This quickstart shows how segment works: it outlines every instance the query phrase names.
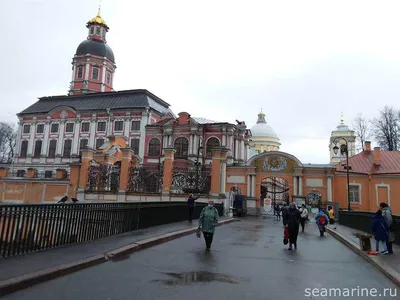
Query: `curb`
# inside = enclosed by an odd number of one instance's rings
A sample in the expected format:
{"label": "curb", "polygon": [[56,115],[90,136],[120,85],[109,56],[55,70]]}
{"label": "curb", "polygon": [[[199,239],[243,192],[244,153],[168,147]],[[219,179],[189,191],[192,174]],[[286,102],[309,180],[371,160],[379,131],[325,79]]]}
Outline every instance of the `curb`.
{"label": "curb", "polygon": [[400,274],[395,270],[386,264],[383,265],[377,261],[359,248],[359,245],[345,237],[345,236],[335,231],[330,228],[326,227],[326,229],[329,233],[332,236],[344,244],[354,252],[363,258],[372,265],[379,271],[397,285],[400,286]]}
{"label": "curb", "polygon": [[[50,268],[8,279],[0,282],[0,297],[7,295],[43,282],[51,280],[109,261],[150,247],[194,233],[197,231],[197,227],[180,230],[154,237],[133,243],[111,251],[106,252],[104,255],[98,255],[94,256],[67,264],[65,264]],[[238,219],[230,218],[219,222],[218,226],[239,221]]]}

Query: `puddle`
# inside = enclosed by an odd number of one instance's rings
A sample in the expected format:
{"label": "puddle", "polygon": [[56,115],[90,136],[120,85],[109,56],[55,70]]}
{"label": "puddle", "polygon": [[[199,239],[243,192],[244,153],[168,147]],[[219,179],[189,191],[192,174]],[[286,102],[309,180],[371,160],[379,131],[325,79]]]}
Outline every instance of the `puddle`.
{"label": "puddle", "polygon": [[241,278],[236,278],[232,276],[228,275],[207,272],[205,271],[201,271],[199,272],[173,273],[162,273],[171,277],[173,279],[157,280],[153,280],[156,282],[161,282],[167,285],[181,285],[199,282],[221,282],[233,284],[238,284]]}

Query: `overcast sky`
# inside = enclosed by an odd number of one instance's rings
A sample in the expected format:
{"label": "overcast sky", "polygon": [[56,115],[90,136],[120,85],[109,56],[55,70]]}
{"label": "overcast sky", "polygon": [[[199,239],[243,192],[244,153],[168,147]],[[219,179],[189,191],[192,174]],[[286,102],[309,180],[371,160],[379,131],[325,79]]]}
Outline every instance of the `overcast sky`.
{"label": "overcast sky", "polygon": [[[195,1],[181,0],[102,0],[102,16],[110,27],[108,43],[114,51],[117,67],[114,86],[115,90],[134,89],[147,89],[169,103],[175,114],[185,110],[193,116],[222,121],[244,120],[249,127],[253,126],[261,107],[266,114],[268,122],[275,130],[281,140],[281,150],[293,154],[304,163],[329,163],[329,136],[339,123],[342,111],[348,125],[359,111],[369,118],[374,117],[385,104],[399,107],[400,33],[400,1],[352,1],[262,0],[258,1],[212,0]],[[3,70],[0,74],[0,116],[2,120],[16,121],[15,114],[35,102],[38,97],[66,94],[71,80],[71,61],[77,47],[87,36],[86,22],[97,14],[99,0],[0,0],[0,21],[2,36],[0,51]]]}

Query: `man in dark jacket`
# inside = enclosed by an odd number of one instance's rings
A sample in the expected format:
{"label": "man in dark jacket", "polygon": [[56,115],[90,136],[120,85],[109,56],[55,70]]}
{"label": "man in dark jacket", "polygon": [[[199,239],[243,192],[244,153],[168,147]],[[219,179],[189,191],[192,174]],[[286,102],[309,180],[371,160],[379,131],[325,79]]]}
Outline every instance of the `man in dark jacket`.
{"label": "man in dark jacket", "polygon": [[300,219],[301,215],[294,202],[289,203],[289,209],[287,209],[286,214],[286,223],[288,227],[289,233],[289,249],[287,250],[292,250],[292,245],[294,245],[294,248],[297,249],[297,235],[298,237]]}
{"label": "man in dark jacket", "polygon": [[200,197],[194,197],[193,194],[190,194],[187,200],[188,211],[189,215],[188,220],[189,223],[192,223],[193,219],[193,213],[195,205],[195,200],[196,200]]}

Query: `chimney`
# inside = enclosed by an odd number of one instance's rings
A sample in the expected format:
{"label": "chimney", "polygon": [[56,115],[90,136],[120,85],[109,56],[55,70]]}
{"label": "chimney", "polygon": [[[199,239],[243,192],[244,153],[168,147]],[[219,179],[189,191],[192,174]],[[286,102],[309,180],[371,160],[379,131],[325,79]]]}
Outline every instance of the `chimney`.
{"label": "chimney", "polygon": [[364,151],[369,152],[371,151],[371,142],[369,141],[365,141],[365,144]]}
{"label": "chimney", "polygon": [[374,150],[374,162],[376,166],[380,166],[381,164],[381,154],[380,147],[375,147]]}

